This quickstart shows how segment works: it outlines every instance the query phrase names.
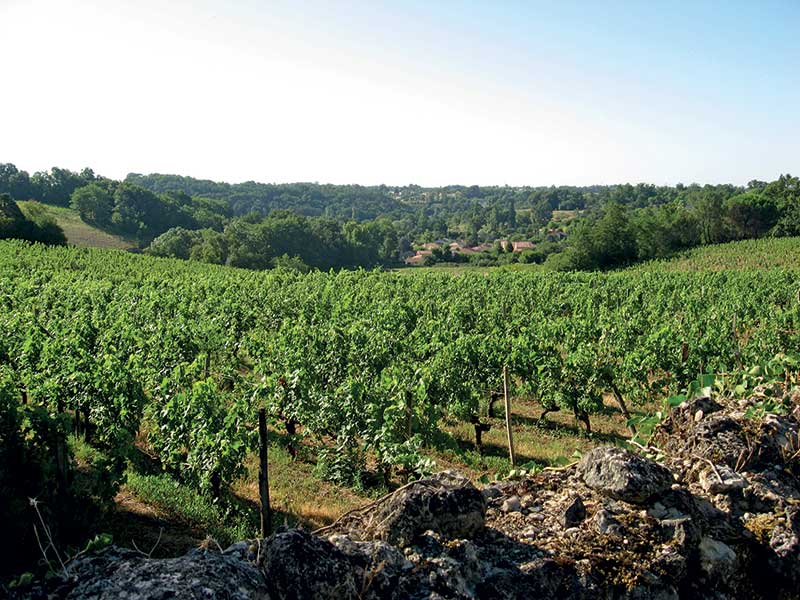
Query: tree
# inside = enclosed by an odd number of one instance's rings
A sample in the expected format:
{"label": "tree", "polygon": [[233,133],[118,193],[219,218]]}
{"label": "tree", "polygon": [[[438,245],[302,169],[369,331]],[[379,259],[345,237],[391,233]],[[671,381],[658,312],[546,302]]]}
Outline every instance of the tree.
{"label": "tree", "polygon": [[724,204],[729,229],[733,239],[743,239],[760,237],[768,232],[778,221],[779,216],[776,204],[766,195],[758,191],[750,191],[744,194],[737,195],[727,199]]}
{"label": "tree", "polygon": [[149,254],[156,256],[189,259],[193,249],[194,244],[198,241],[199,236],[199,232],[191,231],[178,227],[169,230],[154,239],[146,251]]}
{"label": "tree", "polygon": [[83,221],[103,227],[111,225],[112,212],[114,205],[114,200],[111,193],[108,188],[97,183],[93,183],[76,189],[71,196],[71,207],[77,211]]}
{"label": "tree", "polygon": [[533,203],[530,215],[533,224],[543,228],[552,218],[552,210],[549,203],[546,199],[542,198]]}
{"label": "tree", "polygon": [[203,229],[198,232],[199,236],[191,250],[190,259],[198,261],[216,264],[225,264],[227,256],[227,247],[224,234],[220,232],[210,229]]}
{"label": "tree", "polygon": [[793,236],[800,235],[800,179],[787,174],[780,176],[778,180],[767,185],[763,191],[764,196],[773,201],[778,208],[779,216],[773,231],[776,236]]}
{"label": "tree", "polygon": [[31,209],[32,219],[26,216],[9,194],[3,192],[0,196],[0,239],[13,238],[50,244],[65,244],[67,240],[61,228],[42,211]]}
{"label": "tree", "polygon": [[725,232],[724,207],[725,195],[711,186],[705,186],[702,191],[696,192],[692,200],[693,208],[699,229],[699,239],[701,244],[713,244],[722,242],[726,240]]}
{"label": "tree", "polygon": [[18,170],[16,166],[10,163],[0,163],[0,193],[6,193],[15,199],[20,200],[32,198],[34,194],[28,173],[27,172]]}

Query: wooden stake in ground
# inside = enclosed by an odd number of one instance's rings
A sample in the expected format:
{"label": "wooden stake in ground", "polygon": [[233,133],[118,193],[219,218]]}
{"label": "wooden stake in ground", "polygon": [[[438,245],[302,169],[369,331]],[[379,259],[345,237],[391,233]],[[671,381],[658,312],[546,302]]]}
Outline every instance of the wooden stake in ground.
{"label": "wooden stake in ground", "polygon": [[509,392],[509,379],[507,366],[503,366],[503,386],[505,409],[506,426],[507,432],[509,451],[511,466],[514,467],[516,463],[513,441],[511,422],[511,408]]}
{"label": "wooden stake in ground", "polygon": [[267,538],[272,528],[271,519],[271,512],[269,494],[268,471],[268,456],[267,433],[265,409],[261,408],[258,413],[259,443],[260,443],[259,458],[259,484],[260,506],[260,515],[261,537]]}

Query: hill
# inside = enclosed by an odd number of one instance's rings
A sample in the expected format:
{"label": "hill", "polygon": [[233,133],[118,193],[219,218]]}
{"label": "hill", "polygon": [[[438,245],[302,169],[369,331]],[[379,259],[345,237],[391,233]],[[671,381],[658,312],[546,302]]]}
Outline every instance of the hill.
{"label": "hill", "polygon": [[800,269],[800,237],[787,237],[785,238],[766,238],[746,240],[700,247],[681,253],[670,259],[652,261],[627,269],[631,271],[665,272],[686,271],[714,271],[754,269],[758,270],[773,269]]}
{"label": "hill", "polygon": [[63,230],[69,244],[81,247],[93,247],[127,250],[137,247],[135,243],[120,236],[110,234],[88,224],[82,221],[78,213],[73,209],[44,204],[36,201],[20,201],[16,202],[25,216],[42,215],[51,219]]}

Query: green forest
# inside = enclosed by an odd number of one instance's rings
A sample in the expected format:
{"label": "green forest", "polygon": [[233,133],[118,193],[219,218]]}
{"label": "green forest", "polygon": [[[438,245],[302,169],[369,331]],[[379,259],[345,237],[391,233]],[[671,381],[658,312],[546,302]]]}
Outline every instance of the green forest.
{"label": "green forest", "polygon": [[[436,188],[312,184],[219,183],[174,175],[129,175],[121,181],[104,178],[88,168],[78,172],[57,168],[31,175],[9,163],[0,165],[0,191],[19,201],[32,199],[42,203],[73,208],[87,224],[130,239],[149,254],[259,270],[283,266],[301,270],[399,266],[423,244],[453,240],[466,247],[477,246],[479,251],[455,254],[442,243],[425,259],[425,264],[456,263],[486,266],[514,263],[542,263],[550,270],[594,270],[620,267],[641,261],[663,258],[694,247],[745,239],[800,235],[800,179],[785,174],[770,182],[752,180],[744,188],[728,184],[659,186],[649,184],[576,187],[503,187],[449,186]],[[505,252],[499,240],[531,242],[523,252]],[[20,229],[15,235],[7,228],[0,235],[34,240],[38,234]]]}

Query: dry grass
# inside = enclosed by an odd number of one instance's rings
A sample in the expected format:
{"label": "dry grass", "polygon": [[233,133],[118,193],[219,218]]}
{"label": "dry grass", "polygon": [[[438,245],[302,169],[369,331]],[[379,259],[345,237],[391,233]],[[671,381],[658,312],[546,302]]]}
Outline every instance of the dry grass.
{"label": "dry grass", "polygon": [[[539,403],[525,398],[514,398],[512,402],[512,430],[517,461],[517,465],[533,462],[541,466],[550,466],[560,464],[571,458],[576,452],[582,453],[600,444],[621,444],[629,435],[625,420],[618,410],[608,402],[603,412],[591,416],[592,434],[587,434],[582,425],[576,422],[573,414],[563,411],[548,414],[544,420],[539,420],[543,410]],[[483,434],[483,456],[476,451],[474,427],[470,423],[456,422],[445,423],[445,429],[458,442],[458,451],[433,452],[432,456],[441,466],[458,469],[475,478],[485,474],[495,474],[507,472],[511,467],[508,455],[507,437],[502,405],[496,406],[497,418],[491,419],[484,417],[483,421],[491,423],[491,429]]]}
{"label": "dry grass", "polygon": [[[282,446],[273,444],[270,448],[269,482],[271,508],[275,511],[274,524],[300,525],[313,529],[330,524],[346,511],[364,504],[369,501],[368,497],[323,481],[314,476],[312,463],[301,460],[293,460]],[[258,458],[254,455],[247,460],[247,476],[235,484],[233,490],[235,494],[244,500],[257,506],[259,500],[258,481]]]}
{"label": "dry grass", "polygon": [[[270,497],[273,510],[273,526],[285,524],[313,529],[330,524],[345,512],[368,503],[374,494],[383,491],[359,492],[322,481],[314,475],[313,448],[304,445],[300,450],[300,459],[291,459],[281,432],[271,430],[270,461]],[[600,444],[621,444],[628,436],[625,420],[609,397],[603,412],[591,416],[593,433],[588,436],[572,414],[564,411],[548,414],[544,421],[539,420],[543,409],[536,401],[516,397],[512,404],[514,438],[518,465],[534,462],[541,466],[562,464],[572,459],[575,452],[583,453]],[[507,440],[501,405],[497,405],[498,418],[484,419],[492,424],[491,430],[483,434],[484,452],[482,456],[474,448],[474,429],[469,423],[445,422],[442,427],[455,441],[447,450],[432,450],[427,454],[435,460],[439,469],[453,468],[476,480],[483,475],[502,476],[511,469],[507,451]],[[180,553],[195,545],[202,533],[190,524],[182,523],[179,517],[148,506],[124,486],[117,498],[119,521],[132,521],[139,530],[138,536],[146,543],[160,533],[160,528],[165,528],[167,552]],[[254,454],[247,459],[247,474],[233,485],[233,492],[247,510],[255,512],[258,506],[258,458]],[[130,527],[122,527],[127,536]]]}
{"label": "dry grass", "polygon": [[107,233],[83,222],[77,212],[68,208],[42,204],[35,201],[22,201],[17,203],[26,216],[33,209],[41,211],[47,216],[53,219],[63,230],[69,244],[81,247],[95,247],[128,250],[135,247],[135,243],[118,236]]}
{"label": "dry grass", "polygon": [[553,210],[552,213],[552,221],[557,222],[569,221],[577,217],[581,212],[577,210]]}

